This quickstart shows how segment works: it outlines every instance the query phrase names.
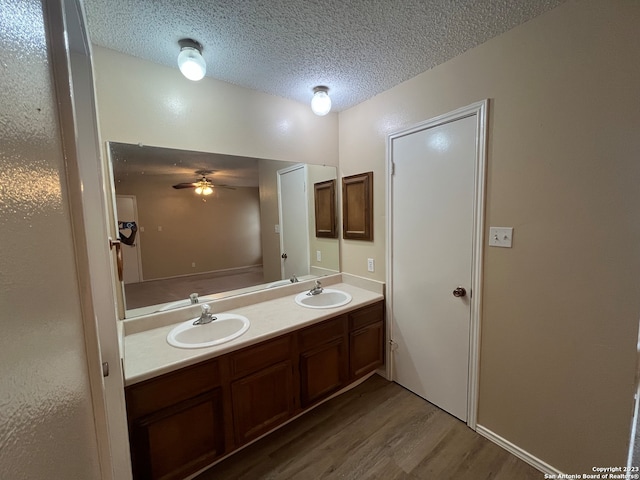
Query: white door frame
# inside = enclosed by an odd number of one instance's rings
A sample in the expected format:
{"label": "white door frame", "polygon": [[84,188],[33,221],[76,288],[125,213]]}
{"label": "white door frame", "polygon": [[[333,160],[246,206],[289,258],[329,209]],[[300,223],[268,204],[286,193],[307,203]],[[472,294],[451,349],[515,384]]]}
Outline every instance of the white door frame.
{"label": "white door frame", "polygon": [[[87,364],[101,473],[103,480],[128,480],[132,479],[121,350],[119,342],[118,321],[114,299],[114,273],[108,243],[108,217],[106,212],[105,185],[101,162],[90,45],[86,30],[86,18],[81,0],[51,0],[44,3],[51,47],[53,76],[56,90],[65,159],[66,185],[69,197],[75,253],[80,288],[80,299],[85,337]],[[105,376],[105,363],[109,365]]]}
{"label": "white door frame", "polygon": [[[304,272],[296,273],[296,275],[308,275],[310,262],[309,242],[309,223],[307,203],[307,182],[308,176],[306,164],[297,164],[277,171],[277,184],[278,208],[280,231],[279,239],[280,241],[280,250],[281,256],[284,251],[284,233],[282,228],[283,222],[282,196],[281,193],[281,177],[282,175],[296,170],[303,169],[305,186],[305,244],[305,259],[306,269]],[[281,261],[281,279],[286,279],[284,262]]]}
{"label": "white door frame", "polygon": [[467,425],[475,431],[477,419],[479,368],[480,331],[482,304],[482,276],[484,249],[483,245],[485,209],[486,157],[486,144],[489,100],[484,100],[436,117],[406,129],[388,135],[386,145],[386,200],[385,204],[387,221],[386,230],[386,275],[387,293],[386,297],[387,313],[387,339],[388,337],[386,374],[389,379],[393,380],[393,318],[393,221],[392,214],[393,184],[392,180],[393,170],[393,140],[429,128],[434,127],[475,115],[477,121],[476,134],[476,158],[474,174],[473,243],[470,308],[471,307],[469,355],[469,365],[467,411]]}

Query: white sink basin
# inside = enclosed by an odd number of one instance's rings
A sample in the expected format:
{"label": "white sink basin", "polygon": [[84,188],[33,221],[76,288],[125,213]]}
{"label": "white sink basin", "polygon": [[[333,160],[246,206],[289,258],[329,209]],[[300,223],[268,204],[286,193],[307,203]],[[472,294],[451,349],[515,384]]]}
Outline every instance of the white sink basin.
{"label": "white sink basin", "polygon": [[246,317],[234,314],[215,314],[216,319],[210,323],[202,325],[192,325],[197,318],[181,323],[170,331],[166,339],[170,345],[180,348],[203,348],[221,344],[232,340],[242,335],[249,329],[250,323]]}
{"label": "white sink basin", "polygon": [[295,302],[303,307],[320,309],[325,308],[334,308],[348,304],[352,299],[351,295],[340,290],[324,288],[321,294],[311,295],[306,292],[302,292],[295,297]]}

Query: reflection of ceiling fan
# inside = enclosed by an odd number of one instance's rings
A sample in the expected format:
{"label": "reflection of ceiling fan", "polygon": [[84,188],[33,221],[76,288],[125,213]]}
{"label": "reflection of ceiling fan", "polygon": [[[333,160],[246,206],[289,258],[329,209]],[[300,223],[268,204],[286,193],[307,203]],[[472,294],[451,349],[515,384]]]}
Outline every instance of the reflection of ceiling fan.
{"label": "reflection of ceiling fan", "polygon": [[198,181],[191,183],[180,183],[172,186],[176,189],[195,188],[195,193],[201,195],[208,195],[212,194],[214,188],[225,188],[232,189],[234,188],[227,185],[214,184],[205,176],[214,172],[210,170],[199,170],[194,173],[202,177]]}

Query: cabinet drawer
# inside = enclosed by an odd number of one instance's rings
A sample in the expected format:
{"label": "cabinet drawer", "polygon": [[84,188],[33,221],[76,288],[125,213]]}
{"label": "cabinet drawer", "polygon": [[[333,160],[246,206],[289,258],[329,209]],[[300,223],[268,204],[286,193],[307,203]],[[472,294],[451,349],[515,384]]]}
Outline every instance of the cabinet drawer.
{"label": "cabinet drawer", "polygon": [[378,303],[365,307],[349,314],[350,326],[350,331],[356,330],[373,323],[384,321],[384,302],[378,302]]}
{"label": "cabinet drawer", "polygon": [[300,332],[299,336],[300,346],[300,350],[305,350],[330,341],[345,335],[346,320],[346,316],[340,316],[340,317],[326,321],[316,325],[306,328]]}
{"label": "cabinet drawer", "polygon": [[214,360],[201,364],[185,368],[126,388],[126,396],[129,418],[136,418],[159,410],[211,390],[214,386],[220,386],[220,375],[218,361]]}
{"label": "cabinet drawer", "polygon": [[248,347],[235,353],[230,354],[229,359],[231,378],[239,378],[284,360],[290,360],[292,354],[291,341],[292,335],[287,335],[260,344]]}

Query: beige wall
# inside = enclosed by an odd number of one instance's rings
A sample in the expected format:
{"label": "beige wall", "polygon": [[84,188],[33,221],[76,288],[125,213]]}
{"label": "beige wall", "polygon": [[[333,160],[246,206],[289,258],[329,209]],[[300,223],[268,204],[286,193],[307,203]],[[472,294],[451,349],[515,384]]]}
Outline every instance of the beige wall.
{"label": "beige wall", "polygon": [[233,189],[216,189],[212,195],[205,197],[195,194],[193,190],[177,190],[166,184],[162,177],[147,176],[144,182],[130,182],[118,186],[117,193],[135,195],[137,204],[139,224],[145,231],[138,231],[144,280],[149,280],[257,265],[262,263],[260,236],[260,201],[257,187],[240,187]]}
{"label": "beige wall", "polygon": [[[335,238],[330,238],[316,237],[315,232],[315,207],[314,184],[337,178],[337,173],[335,168],[316,165],[311,165],[307,170],[307,190],[309,210],[309,230],[310,250],[309,255],[311,268],[311,272],[317,271],[320,274],[329,274],[340,270],[339,263],[339,239]],[[340,217],[337,199],[340,182],[336,179],[336,215],[338,221]],[[321,251],[321,260],[317,261],[317,251]]]}
{"label": "beige wall", "polygon": [[334,165],[338,165],[337,114],[332,113],[324,117],[316,117],[307,105],[236,86],[207,77],[199,82],[192,82],[183,77],[177,68],[171,68],[94,46],[94,65],[101,138],[105,141],[117,141],[183,149],[298,162]]}
{"label": "beige wall", "polygon": [[[3,65],[0,69],[0,205],[0,297],[2,333],[0,337],[0,479],[95,479],[100,477],[95,429],[89,381],[69,207],[65,181],[65,168],[56,100],[54,94],[41,2],[35,1],[17,3],[12,0],[0,0],[3,27],[0,31],[0,49]],[[19,46],[15,40],[19,38],[25,40]]]}
{"label": "beige wall", "polygon": [[[564,5],[360,105],[340,114],[340,167],[344,176],[373,169],[375,185],[375,238],[373,244],[342,242],[343,271],[384,280],[385,240],[384,174],[386,134],[485,98],[491,99],[488,157],[487,226],[514,226],[513,249],[486,248],[485,259],[480,385],[479,423],[566,473],[590,473],[593,466],[625,465],[631,417],[640,299],[640,144],[639,63],[640,41],[640,3],[627,0],[570,0]],[[377,271],[373,275],[365,273],[368,255],[377,259]]]}

